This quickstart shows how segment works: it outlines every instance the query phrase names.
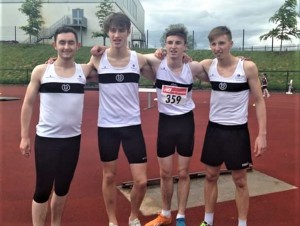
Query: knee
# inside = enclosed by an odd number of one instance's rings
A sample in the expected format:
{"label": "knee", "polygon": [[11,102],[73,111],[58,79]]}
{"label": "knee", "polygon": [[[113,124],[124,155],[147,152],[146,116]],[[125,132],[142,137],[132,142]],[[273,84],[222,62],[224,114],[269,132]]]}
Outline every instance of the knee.
{"label": "knee", "polygon": [[188,180],[189,178],[189,170],[187,169],[182,169],[178,171],[178,176],[179,180]]}
{"label": "knee", "polygon": [[160,171],[160,176],[162,180],[168,180],[172,179],[172,172],[169,170],[168,170],[161,168]]}
{"label": "knee", "polygon": [[219,174],[216,174],[206,173],[205,178],[206,181],[210,183],[216,183],[219,177]]}
{"label": "knee", "polygon": [[107,184],[111,184],[115,182],[116,174],[117,173],[110,172],[106,172],[104,173],[103,174],[103,181]]}
{"label": "knee", "polygon": [[235,178],[234,181],[236,187],[239,188],[243,189],[243,188],[247,187],[247,182],[246,178],[244,178],[240,177],[242,178]]}

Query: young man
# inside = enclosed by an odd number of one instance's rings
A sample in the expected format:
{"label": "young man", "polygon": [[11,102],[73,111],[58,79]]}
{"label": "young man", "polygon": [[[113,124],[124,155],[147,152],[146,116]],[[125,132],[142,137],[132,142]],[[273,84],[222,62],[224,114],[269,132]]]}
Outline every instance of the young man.
{"label": "young man", "polygon": [[116,176],[117,162],[120,145],[122,144],[124,151],[130,165],[130,168],[133,179],[133,185],[130,196],[131,202],[131,212],[129,218],[129,226],[141,226],[140,222],[138,218],[139,210],[146,191],[147,179],[146,171],[147,169],[147,157],[144,139],[141,126],[138,85],[139,84],[140,74],[152,80],[154,79],[153,72],[144,56],[128,49],[127,44],[130,33],[131,23],[129,18],[125,15],[121,13],[113,13],[108,17],[104,23],[104,31],[108,34],[111,46],[100,56],[92,56],[90,63],[97,69],[99,77],[99,92],[98,139],[99,151],[103,169],[103,174],[102,191],[110,226],[118,225],[116,214],[116,207],[117,203],[116,196]]}
{"label": "young man", "polygon": [[175,28],[167,31],[165,48],[167,53],[166,58],[161,61],[153,55],[146,55],[153,69],[156,73],[156,82],[155,84],[157,91],[159,118],[157,145],[157,153],[160,169],[162,206],[162,210],[158,217],[146,224],[146,226],[170,225],[172,221],[171,214],[171,204],[173,193],[173,161],[177,153],[178,188],[177,191],[178,201],[178,211],[176,219],[176,226],[185,226],[185,212],[189,193],[190,185],[189,169],[190,159],[192,157],[194,145],[194,133],[195,129],[193,111],[195,105],[192,99],[192,88],[194,79],[200,79],[208,82],[207,74],[204,71],[202,65],[198,62],[183,63],[183,55],[187,48],[187,33],[185,28]]}
{"label": "young man", "polygon": [[51,203],[51,225],[56,226],[61,225],[61,220],[69,189],[77,164],[79,154],[81,135],[81,127],[84,97],[84,87],[86,83],[86,76],[91,72],[92,67],[85,65],[79,65],[74,62],[74,57],[79,47],[76,31],[69,27],[61,27],[55,32],[53,46],[57,52],[57,59],[54,64],[44,64],[36,66],[32,72],[31,79],[26,92],[21,112],[21,139],[20,148],[21,152],[25,157],[29,157],[31,152],[30,131],[30,125],[35,99],[40,92],[40,112],[38,125],[36,126],[35,149],[36,177],[36,186],[32,204],[32,220],[34,226],[45,226],[48,209],[48,201],[53,188]]}
{"label": "young man", "polygon": [[210,106],[209,121],[204,142],[201,160],[206,166],[206,174],[204,191],[205,203],[205,213],[204,220],[199,226],[204,226],[213,225],[215,205],[217,201],[217,182],[219,177],[221,165],[224,162],[227,168],[232,171],[232,175],[233,181],[236,187],[236,202],[238,214],[238,226],[246,226],[249,206],[249,194],[247,182],[247,168],[252,165],[251,152],[249,134],[247,123],[249,94],[250,90],[254,98],[259,129],[254,145],[254,150],[255,156],[261,156],[265,151],[267,146],[266,137],[267,133],[266,128],[266,110],[258,76],[258,70],[255,64],[250,61],[245,61],[231,54],[231,48],[233,44],[231,32],[228,28],[224,26],[213,28],[208,37],[212,52],[215,56],[215,59],[203,60],[201,63],[208,74],[212,87]]}

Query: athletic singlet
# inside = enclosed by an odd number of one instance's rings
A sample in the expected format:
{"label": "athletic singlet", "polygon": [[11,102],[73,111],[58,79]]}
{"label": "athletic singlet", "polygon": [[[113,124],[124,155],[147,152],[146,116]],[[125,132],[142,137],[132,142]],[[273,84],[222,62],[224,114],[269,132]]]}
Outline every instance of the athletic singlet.
{"label": "athletic singlet", "polygon": [[177,115],[184,114],[194,109],[195,105],[192,99],[193,76],[190,68],[188,64],[184,64],[180,75],[175,75],[169,68],[167,64],[167,60],[165,58],[161,63],[156,73],[156,82],[155,84],[157,92],[158,104],[158,111],[165,114],[170,115]]}
{"label": "athletic singlet", "polygon": [[80,64],[75,64],[76,70],[73,76],[69,77],[61,77],[56,74],[53,64],[49,64],[44,74],[41,79],[41,85],[39,90],[40,94],[40,113],[38,125],[36,127],[37,135],[44,137],[55,138],[64,138],[76,136],[81,134],[82,115],[83,111],[84,97],[84,87],[86,83],[86,78]]}
{"label": "athletic singlet", "polygon": [[130,61],[125,67],[119,68],[113,67],[109,62],[107,56],[107,51],[105,51],[100,60],[100,64],[98,69],[99,85],[99,98],[98,121],[98,127],[121,127],[141,124],[138,87],[140,76],[140,70],[137,55],[135,51],[131,51]]}
{"label": "athletic singlet", "polygon": [[209,73],[208,73],[212,88],[210,103],[210,107],[209,120],[216,123],[224,125],[238,125],[247,123],[248,111],[249,91],[249,87],[243,66],[243,61],[239,59],[236,69],[232,76],[228,77],[223,77],[218,73],[217,68],[218,60],[214,59],[209,69]]}

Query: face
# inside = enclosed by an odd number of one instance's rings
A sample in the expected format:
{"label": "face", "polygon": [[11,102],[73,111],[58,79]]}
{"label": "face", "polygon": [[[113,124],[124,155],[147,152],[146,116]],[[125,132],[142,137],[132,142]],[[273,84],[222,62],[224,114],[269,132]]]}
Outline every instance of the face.
{"label": "face", "polygon": [[72,59],[74,56],[79,47],[79,43],[77,42],[74,34],[70,32],[71,33],[62,33],[57,35],[57,38],[55,44],[54,42],[54,47],[57,51],[59,56],[63,59]]}
{"label": "face", "polygon": [[228,36],[226,35],[222,35],[215,37],[210,43],[210,47],[212,51],[212,52],[215,56],[217,58],[221,59],[229,55],[231,48],[233,44],[232,40],[229,40]]}
{"label": "face", "polygon": [[175,36],[168,36],[166,40],[165,47],[167,51],[167,56],[171,57],[172,58],[182,57],[182,56],[186,49],[186,45],[183,38],[179,36],[173,35]]}
{"label": "face", "polygon": [[127,47],[127,40],[128,36],[130,33],[124,26],[124,28],[113,26],[111,27],[110,28],[108,34],[112,47],[118,48],[125,47],[123,46]]}

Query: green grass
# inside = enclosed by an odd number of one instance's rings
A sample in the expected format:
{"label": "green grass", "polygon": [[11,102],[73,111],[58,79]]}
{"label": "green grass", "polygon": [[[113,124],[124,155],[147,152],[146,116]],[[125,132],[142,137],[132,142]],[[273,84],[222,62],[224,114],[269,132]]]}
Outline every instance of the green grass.
{"label": "green grass", "polygon": [[[40,44],[36,45],[14,44],[2,44],[0,46],[0,84],[24,84],[28,83],[32,69],[37,65],[45,62],[50,57],[56,56],[56,52],[51,45],[46,45]],[[232,54],[239,56],[243,56],[251,58],[257,65],[260,72],[264,72],[268,73],[269,85],[270,90],[285,90],[287,85],[287,81],[293,78],[293,83],[296,90],[300,90],[300,51],[281,52],[272,52],[256,51],[252,52],[248,51],[236,51]],[[213,57],[210,50],[192,50],[187,52],[194,60],[199,61],[204,59]],[[91,47],[81,47],[76,57],[76,61],[80,63],[88,62],[90,58],[90,51]],[[153,53],[156,49],[136,49],[137,52],[144,53]],[[195,84],[196,88],[207,88],[209,85],[196,82]],[[142,86],[151,86],[152,83],[142,78],[141,83]]]}

